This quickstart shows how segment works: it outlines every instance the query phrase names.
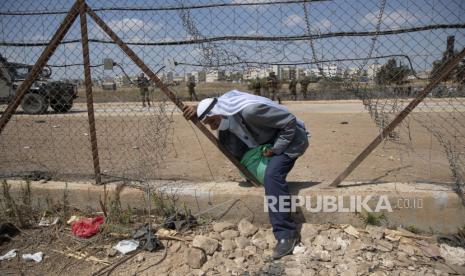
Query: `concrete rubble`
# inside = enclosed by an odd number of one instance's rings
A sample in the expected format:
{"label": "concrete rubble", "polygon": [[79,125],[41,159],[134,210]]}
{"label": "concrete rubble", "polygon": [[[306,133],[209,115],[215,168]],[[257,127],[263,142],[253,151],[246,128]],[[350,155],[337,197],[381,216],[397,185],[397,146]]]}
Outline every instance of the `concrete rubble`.
{"label": "concrete rubble", "polygon": [[301,234],[301,242],[296,248],[293,255],[286,256],[280,260],[273,261],[269,257],[275,244],[271,229],[255,226],[247,220],[242,220],[239,224],[219,223],[214,224],[210,233],[194,236],[192,245],[182,244],[179,251],[184,250],[184,259],[180,265],[166,271],[166,275],[178,275],[182,273],[188,275],[426,275],[465,275],[465,250],[444,244],[438,244],[434,236],[418,235],[403,229],[391,230],[376,226],[368,226],[364,228],[358,228],[348,225],[331,225],[303,224]]}

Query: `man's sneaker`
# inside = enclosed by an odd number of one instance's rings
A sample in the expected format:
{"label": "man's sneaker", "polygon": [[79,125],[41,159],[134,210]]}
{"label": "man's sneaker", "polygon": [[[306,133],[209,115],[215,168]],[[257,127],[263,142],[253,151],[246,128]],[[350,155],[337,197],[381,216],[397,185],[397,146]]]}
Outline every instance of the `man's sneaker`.
{"label": "man's sneaker", "polygon": [[284,239],[278,240],[278,242],[272,253],[272,257],[274,260],[279,259],[287,255],[291,254],[296,244],[297,244],[298,240],[297,238],[293,238],[289,239]]}

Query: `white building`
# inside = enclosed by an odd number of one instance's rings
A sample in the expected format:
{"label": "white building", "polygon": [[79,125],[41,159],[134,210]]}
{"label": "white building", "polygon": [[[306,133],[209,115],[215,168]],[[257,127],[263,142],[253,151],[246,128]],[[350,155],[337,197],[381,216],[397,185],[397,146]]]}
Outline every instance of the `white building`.
{"label": "white building", "polygon": [[225,79],[225,72],[221,70],[211,70],[207,72],[206,71],[206,76],[205,81],[208,83],[214,82],[221,81]]}
{"label": "white building", "polygon": [[368,78],[373,79],[374,79],[376,75],[379,71],[381,69],[382,65],[378,64],[372,64],[368,66],[367,75]]}

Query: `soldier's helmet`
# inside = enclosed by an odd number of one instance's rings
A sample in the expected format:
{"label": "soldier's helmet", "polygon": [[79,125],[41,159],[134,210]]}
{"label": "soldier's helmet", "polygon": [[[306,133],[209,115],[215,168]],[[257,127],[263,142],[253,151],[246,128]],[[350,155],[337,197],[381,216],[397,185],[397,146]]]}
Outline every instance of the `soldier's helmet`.
{"label": "soldier's helmet", "polygon": [[144,73],[140,73],[139,76],[141,78],[145,77],[144,76]]}

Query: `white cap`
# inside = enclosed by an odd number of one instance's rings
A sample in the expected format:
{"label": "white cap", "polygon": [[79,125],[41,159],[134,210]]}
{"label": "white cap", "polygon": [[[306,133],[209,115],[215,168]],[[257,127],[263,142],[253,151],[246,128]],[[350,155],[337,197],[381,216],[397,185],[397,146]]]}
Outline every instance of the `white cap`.
{"label": "white cap", "polygon": [[[200,117],[207,109],[212,103],[214,100],[214,98],[208,98],[199,102],[198,106],[197,107],[197,116]],[[211,115],[211,111],[206,115],[209,116]]]}

